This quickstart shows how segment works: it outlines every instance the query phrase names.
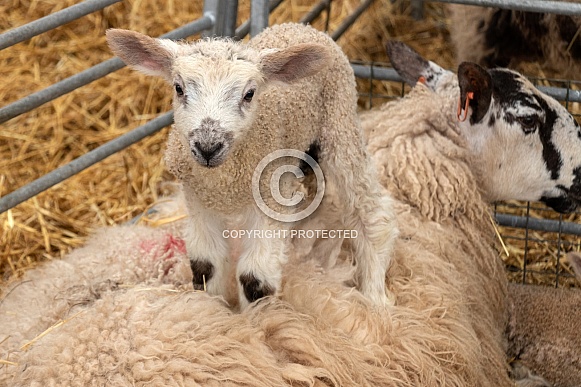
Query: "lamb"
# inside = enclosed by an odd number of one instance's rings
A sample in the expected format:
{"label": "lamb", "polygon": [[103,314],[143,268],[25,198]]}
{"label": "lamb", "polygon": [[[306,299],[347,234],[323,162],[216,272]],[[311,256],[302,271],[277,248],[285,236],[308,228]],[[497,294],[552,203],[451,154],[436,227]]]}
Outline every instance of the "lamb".
{"label": "lamb", "polygon": [[[358,236],[355,246],[357,262],[356,281],[361,292],[377,305],[389,305],[384,281],[397,231],[388,197],[384,196],[373,174],[364,148],[356,111],[356,96],[354,76],[348,61],[337,45],[326,34],[299,24],[284,24],[269,28],[246,44],[225,39],[201,40],[190,44],[156,39],[135,32],[112,29],[106,33],[111,50],[131,66],[148,74],[161,76],[173,86],[175,125],[169,137],[165,161],[170,170],[183,184],[188,203],[189,224],[186,244],[192,267],[194,288],[227,296],[228,258],[229,247],[223,233],[231,229],[285,231],[304,216],[306,209],[284,204],[266,184],[281,171],[297,171],[300,159],[274,158],[256,182],[256,167],[284,149],[283,156],[290,156],[289,151],[309,152],[315,158],[324,174],[326,185],[336,186],[340,190],[344,225]],[[244,307],[263,296],[274,294],[280,289],[281,267],[287,260],[289,242],[284,233],[269,234],[282,237],[245,239],[236,269],[240,307]],[[279,196],[288,201],[296,187],[285,173],[281,179]],[[266,209],[256,204],[262,202]]]}
{"label": "lamb", "polygon": [[539,62],[542,66],[558,72],[564,77],[577,78],[580,70],[581,50],[581,40],[578,36],[578,31],[581,26],[581,17],[541,13],[537,13],[449,4],[447,8],[449,16],[450,35],[455,48],[458,62],[468,61],[475,62],[486,67],[514,67],[523,62]]}
{"label": "lamb", "polygon": [[[509,340],[508,355],[516,361],[523,368],[543,377],[548,382],[544,385],[559,387],[571,387],[578,386],[581,379],[581,341],[579,337],[579,332],[581,328],[581,292],[577,289],[567,289],[515,284],[510,284],[509,289],[509,302],[510,318],[507,331]],[[567,258],[573,268],[579,282],[581,283],[581,254],[574,252],[569,252]]]}

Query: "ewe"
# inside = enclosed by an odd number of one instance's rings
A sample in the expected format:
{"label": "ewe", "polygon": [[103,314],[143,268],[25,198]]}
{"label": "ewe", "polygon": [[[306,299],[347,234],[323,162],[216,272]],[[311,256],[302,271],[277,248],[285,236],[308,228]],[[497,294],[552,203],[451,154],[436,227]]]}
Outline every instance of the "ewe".
{"label": "ewe", "polygon": [[[470,346],[466,340],[460,356],[472,366],[466,368],[467,375],[480,375],[464,385],[507,385],[504,367],[506,346],[505,333],[507,321],[506,279],[502,262],[492,247],[494,232],[487,202],[504,199],[542,200],[559,211],[573,211],[581,197],[581,140],[579,127],[571,115],[556,101],[540,92],[520,74],[505,69],[485,70],[474,64],[463,63],[456,75],[425,59],[408,47],[398,42],[388,44],[388,51],[392,64],[407,82],[413,85],[422,80],[405,98],[382,106],[378,110],[362,113],[362,126],[368,139],[368,147],[383,184],[395,200],[401,240],[416,245],[414,253],[406,256],[408,266],[422,261],[413,256],[423,249],[434,254],[430,259],[443,265],[451,265],[449,278],[431,279],[429,284],[451,311],[456,302],[464,305],[459,314],[464,320],[462,324],[477,339],[480,357],[470,359]],[[396,244],[393,267],[387,281],[404,281],[396,270],[402,262],[399,248]],[[447,298],[445,283],[450,284],[463,295],[458,299]],[[392,284],[398,306],[407,294]],[[409,280],[420,288],[415,270]],[[418,298],[426,301],[429,296],[423,295]],[[400,208],[400,202],[409,207]]]}
{"label": "ewe", "polygon": [[[340,190],[344,228],[354,230],[357,265],[356,280],[362,293],[378,305],[388,304],[384,281],[397,231],[388,199],[382,195],[364,148],[356,111],[357,97],[353,72],[345,55],[327,35],[310,27],[298,24],[284,24],[269,28],[246,44],[224,39],[202,40],[189,44],[151,38],[135,32],[109,29],[107,36],[110,48],[128,64],[145,73],[162,76],[173,86],[175,125],[168,141],[166,160],[169,169],[183,182],[189,215],[189,225],[186,243],[194,277],[193,282],[196,289],[207,287],[209,294],[225,294],[228,271],[228,247],[224,232],[234,228],[275,231],[288,228],[292,223],[272,219],[261,212],[253,197],[253,188],[258,188],[268,207],[283,216],[292,217],[299,209],[277,204],[274,194],[269,193],[267,183],[289,159],[278,159],[267,167],[259,185],[253,182],[253,172],[261,160],[278,150],[289,149],[312,153],[324,173],[325,183]],[[288,240],[283,233],[270,233],[284,237],[245,238],[236,270],[241,308],[263,296],[274,294],[280,289],[281,267],[287,260]],[[293,186],[286,177],[279,190],[283,198],[291,198]]]}

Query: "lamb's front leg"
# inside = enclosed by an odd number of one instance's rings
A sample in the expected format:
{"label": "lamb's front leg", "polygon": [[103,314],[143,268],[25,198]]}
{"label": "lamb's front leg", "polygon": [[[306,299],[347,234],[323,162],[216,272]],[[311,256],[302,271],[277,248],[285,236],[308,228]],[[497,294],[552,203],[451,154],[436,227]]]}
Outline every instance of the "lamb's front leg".
{"label": "lamb's front leg", "polygon": [[288,259],[288,243],[290,236],[289,229],[282,223],[267,219],[255,208],[247,223],[246,229],[251,231],[256,230],[252,236],[244,239],[243,244],[243,251],[238,261],[237,272],[240,306],[241,310],[245,309],[249,304],[263,297],[276,294],[281,288],[282,266]]}
{"label": "lamb's front leg", "polygon": [[204,290],[204,287],[209,294],[218,295],[225,295],[226,288],[228,257],[228,246],[223,234],[225,227],[221,214],[204,208],[192,198],[188,198],[188,209],[189,215],[186,230],[186,247],[193,275],[193,285],[195,290]]}

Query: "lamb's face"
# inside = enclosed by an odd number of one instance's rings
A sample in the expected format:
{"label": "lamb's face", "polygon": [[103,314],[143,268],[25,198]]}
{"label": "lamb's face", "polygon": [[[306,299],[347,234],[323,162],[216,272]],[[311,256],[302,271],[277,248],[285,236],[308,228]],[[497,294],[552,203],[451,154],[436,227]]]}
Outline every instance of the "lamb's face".
{"label": "lamb's face", "polygon": [[527,80],[518,73],[505,69],[488,70],[492,80],[492,96],[489,109],[478,122],[465,121],[459,125],[467,134],[467,138],[476,156],[475,166],[485,185],[484,189],[491,200],[505,200],[512,199],[536,201],[542,201],[559,212],[569,212],[574,210],[581,201],[581,129],[575,120],[562,105],[552,98],[541,93]]}
{"label": "lamb's face", "polygon": [[172,84],[174,92],[174,120],[185,146],[189,146],[193,158],[202,165],[208,167],[217,167],[225,161],[238,140],[252,127],[257,109],[256,97],[267,82],[274,81],[289,83],[316,74],[328,65],[331,59],[331,52],[328,47],[316,44],[300,44],[281,49],[267,49],[260,51],[228,39],[205,39],[192,43],[180,43],[165,39],[157,39],[132,31],[111,28],[107,33],[107,40],[113,52],[129,65],[147,74],[161,76]]}
{"label": "lamb's face", "polygon": [[257,107],[256,98],[263,83],[260,71],[254,63],[240,59],[230,59],[200,56],[185,56],[176,58],[173,68],[173,84],[175,125],[189,146],[193,158],[202,165],[208,167],[217,167],[225,161],[236,142],[252,125]]}

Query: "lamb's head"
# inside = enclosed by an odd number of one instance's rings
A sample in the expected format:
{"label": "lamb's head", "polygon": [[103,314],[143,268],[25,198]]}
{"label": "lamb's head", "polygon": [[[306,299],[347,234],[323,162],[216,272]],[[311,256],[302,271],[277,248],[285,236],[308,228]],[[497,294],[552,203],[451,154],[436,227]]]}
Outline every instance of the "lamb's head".
{"label": "lamb's head", "polygon": [[216,167],[222,164],[245,133],[253,128],[258,108],[258,97],[272,81],[287,83],[315,74],[327,65],[329,57],[328,49],[322,45],[312,44],[295,45],[285,49],[256,50],[242,43],[226,39],[205,39],[190,43],[176,42],[165,39],[157,39],[132,31],[113,29],[107,31],[107,41],[113,52],[129,65],[147,74],[162,76],[173,88],[174,125],[181,135],[181,139],[191,150],[192,157],[203,166]]}
{"label": "lamb's head", "polygon": [[387,47],[391,62],[406,82],[413,85],[419,80],[440,95],[458,100],[458,111],[454,113],[458,120],[458,128],[465,138],[468,146],[473,155],[473,169],[481,181],[484,195],[491,201],[512,200],[542,201],[559,212],[572,212],[581,202],[581,129],[575,120],[560,103],[536,89],[526,78],[516,72],[501,68],[487,70],[473,63],[465,62],[459,66],[457,77],[434,63],[426,60],[401,42],[390,42]]}

